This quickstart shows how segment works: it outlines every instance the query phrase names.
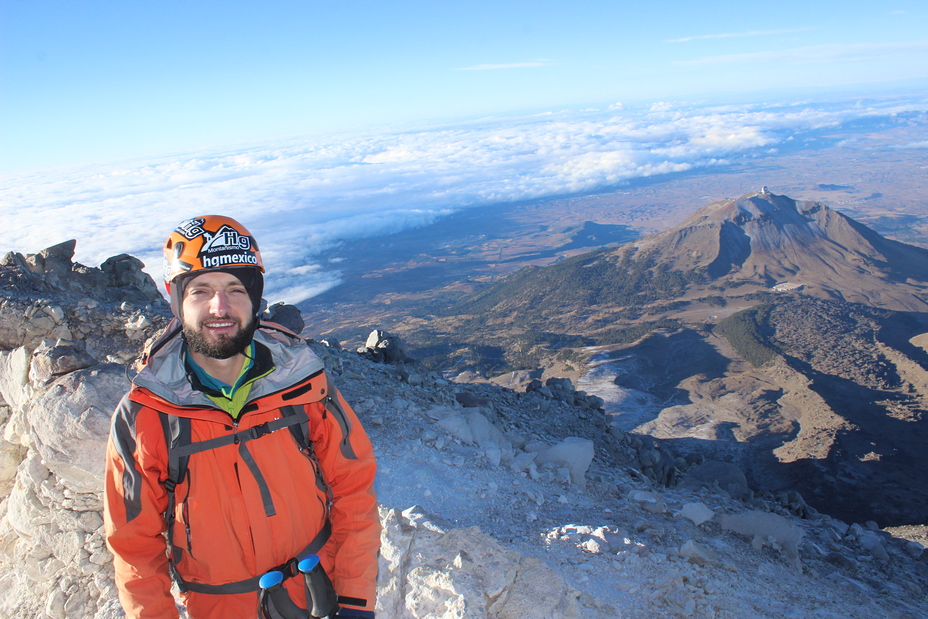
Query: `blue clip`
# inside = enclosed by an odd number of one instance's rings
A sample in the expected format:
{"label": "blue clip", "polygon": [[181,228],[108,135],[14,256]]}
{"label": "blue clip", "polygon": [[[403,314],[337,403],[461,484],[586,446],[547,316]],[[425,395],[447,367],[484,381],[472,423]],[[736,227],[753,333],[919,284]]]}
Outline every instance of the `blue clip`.
{"label": "blue clip", "polygon": [[309,573],[318,565],[320,561],[320,557],[317,555],[311,555],[299,562],[298,567],[299,570],[304,573]]}
{"label": "blue clip", "polygon": [[282,572],[274,570],[263,575],[259,580],[259,587],[263,589],[267,589],[280,584],[284,581],[284,576]]}

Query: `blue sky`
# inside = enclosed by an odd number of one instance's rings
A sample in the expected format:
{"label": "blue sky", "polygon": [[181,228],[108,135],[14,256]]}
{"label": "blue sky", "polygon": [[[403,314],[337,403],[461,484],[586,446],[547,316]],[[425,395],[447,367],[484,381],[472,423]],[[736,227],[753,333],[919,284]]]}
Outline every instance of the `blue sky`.
{"label": "blue sky", "polygon": [[[341,276],[326,251],[338,242],[413,229],[461,208],[606,189],[635,179],[673,172],[708,171],[814,141],[823,130],[928,123],[928,5],[922,0],[855,1],[704,2],[441,2],[281,1],[241,2],[0,1],[0,251],[31,253],[72,238],[78,239],[76,260],[94,266],[123,251],[140,257],[157,278],[163,239],[180,220],[210,212],[236,216],[258,237],[269,272],[269,300],[299,301],[336,284]],[[896,145],[902,153],[928,145],[903,141]]]}
{"label": "blue sky", "polygon": [[773,3],[705,2],[511,2],[308,1],[296,2],[123,2],[37,0],[28,2],[0,1],[0,174],[254,142],[296,135],[370,131],[405,123],[423,123],[547,110],[686,99],[739,102],[780,96],[791,89],[843,90],[850,85],[858,95],[898,86],[925,89],[928,78],[928,6],[923,0],[784,2]]}

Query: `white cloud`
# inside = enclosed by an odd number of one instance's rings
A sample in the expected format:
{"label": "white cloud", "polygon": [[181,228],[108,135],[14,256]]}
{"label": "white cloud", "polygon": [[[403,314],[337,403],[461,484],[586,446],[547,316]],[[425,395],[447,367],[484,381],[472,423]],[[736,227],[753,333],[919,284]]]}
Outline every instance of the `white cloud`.
{"label": "white cloud", "polygon": [[732,64],[784,63],[797,65],[856,61],[894,57],[908,57],[928,53],[928,41],[893,43],[826,44],[779,50],[713,56],[683,61],[677,61],[672,64],[683,66],[698,66]]}
{"label": "white cloud", "polygon": [[893,148],[902,149],[923,149],[928,148],[928,141],[920,141],[918,142],[913,142],[903,145],[896,146]]}
{"label": "white cloud", "polygon": [[737,33],[727,33],[698,35],[687,37],[666,40],[667,43],[674,43],[689,42],[695,40],[716,39],[733,38],[776,35],[787,34],[812,30],[812,28],[796,28],[794,29],[764,30],[762,31],[749,31]]}
{"label": "white cloud", "polygon": [[458,71],[475,71],[500,70],[526,68],[534,68],[550,66],[555,64],[554,60],[546,59],[538,59],[533,61],[512,63],[490,64],[481,64],[465,67],[451,69]]}
{"label": "white cloud", "polygon": [[241,220],[258,239],[268,270],[268,300],[298,300],[339,283],[338,267],[330,261],[332,250],[345,240],[378,236],[424,226],[451,212],[472,206],[545,197],[606,188],[637,178],[727,164],[743,156],[761,156],[788,139],[805,140],[812,131],[856,119],[928,110],[927,101],[916,99],[858,107],[854,99],[844,103],[702,107],[689,104],[657,104],[644,111],[624,109],[552,113],[441,126],[422,130],[367,135],[313,142],[297,139],[244,148],[20,175],[0,178],[0,210],[3,214],[3,248],[28,254],[71,238],[78,239],[76,260],[93,266],[123,251],[140,257],[153,275],[160,271],[160,248],[169,231],[182,220],[205,212],[227,214]]}

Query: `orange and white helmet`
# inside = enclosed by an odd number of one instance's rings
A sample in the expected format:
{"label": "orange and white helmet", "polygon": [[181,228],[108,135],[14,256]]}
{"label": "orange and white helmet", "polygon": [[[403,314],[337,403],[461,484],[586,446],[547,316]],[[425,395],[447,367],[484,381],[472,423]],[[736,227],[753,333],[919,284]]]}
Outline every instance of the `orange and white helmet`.
{"label": "orange and white helmet", "polygon": [[185,220],[169,236],[163,250],[164,285],[171,298],[171,306],[175,315],[179,317],[184,288],[193,277],[204,272],[219,271],[230,272],[241,280],[249,292],[256,315],[260,310],[264,269],[257,243],[249,231],[239,222],[229,217],[214,215],[206,215]]}

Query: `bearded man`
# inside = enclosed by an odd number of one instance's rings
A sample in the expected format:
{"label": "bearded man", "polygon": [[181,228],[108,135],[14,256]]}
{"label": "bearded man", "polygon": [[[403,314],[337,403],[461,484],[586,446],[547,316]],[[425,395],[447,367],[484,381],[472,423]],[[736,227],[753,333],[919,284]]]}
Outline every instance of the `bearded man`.
{"label": "bearded man", "polygon": [[299,336],[276,324],[259,321],[264,268],[254,236],[233,218],[211,215],[188,219],[175,229],[164,246],[165,282],[175,319],[142,357],[142,368],[115,412],[107,452],[104,511],[108,547],[113,554],[120,599],[129,619],[179,617],[172,584],[191,619],[249,618],[298,619],[321,616],[373,619],[379,542],[379,521],[374,490],[375,464],[372,447],[358,419],[326,375],[322,363]]}

